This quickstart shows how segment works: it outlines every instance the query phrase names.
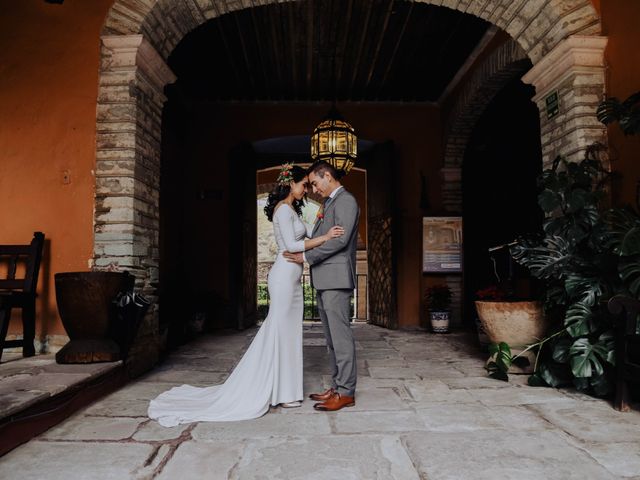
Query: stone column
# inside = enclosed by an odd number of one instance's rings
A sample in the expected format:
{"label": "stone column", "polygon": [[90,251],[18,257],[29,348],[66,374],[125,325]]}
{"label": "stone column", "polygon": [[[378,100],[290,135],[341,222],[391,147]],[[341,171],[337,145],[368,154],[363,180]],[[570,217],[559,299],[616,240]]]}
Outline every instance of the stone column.
{"label": "stone column", "polygon": [[[451,159],[456,161],[455,166],[442,167],[441,171],[443,185],[442,189],[443,201],[443,208],[453,216],[461,215],[462,209],[462,200],[461,167],[466,145],[461,142],[457,142],[451,138],[448,147]],[[446,275],[445,282],[452,290],[453,294],[451,306],[451,315],[450,322],[453,327],[462,325],[462,301],[463,279],[462,275]],[[469,138],[464,138],[465,143]],[[451,164],[455,164],[452,160]]]}
{"label": "stone column", "polygon": [[450,150],[457,149],[456,155],[450,152],[451,156],[457,163],[453,166],[446,166],[440,169],[442,180],[442,195],[443,209],[454,214],[460,214],[462,211],[462,186],[461,179],[462,169],[461,167],[465,149],[467,144],[457,144],[451,141],[449,147]]}
{"label": "stone column", "polygon": [[[570,161],[580,161],[587,146],[595,141],[606,142],[606,128],[595,118],[596,107],[602,98],[605,88],[604,50],[607,43],[607,37],[574,35],[565,39],[532,67],[522,78],[524,82],[533,85],[536,89],[536,94],[533,99],[540,111],[541,136],[544,169],[549,167],[554,158],[560,154],[564,156]],[[558,114],[548,118],[546,100],[553,92],[557,92],[558,100]]]}
{"label": "stone column", "polygon": [[175,81],[175,77],[164,61],[142,35],[102,36],[102,56],[97,115],[96,192],[94,256],[94,270],[127,270],[136,276],[136,289],[152,300],[153,305],[141,329],[138,340],[131,353],[130,369],[135,375],[156,363],[159,346],[158,335],[158,317],[156,289],[159,277],[159,191],[162,109],[166,98],[163,92],[165,84]]}

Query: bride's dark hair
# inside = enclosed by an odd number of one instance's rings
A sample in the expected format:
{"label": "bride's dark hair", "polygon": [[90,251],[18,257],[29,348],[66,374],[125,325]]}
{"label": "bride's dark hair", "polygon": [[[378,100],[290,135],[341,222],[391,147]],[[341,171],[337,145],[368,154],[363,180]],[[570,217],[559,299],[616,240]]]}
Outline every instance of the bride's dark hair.
{"label": "bride's dark hair", "polygon": [[[273,216],[276,205],[283,200],[287,198],[291,190],[290,184],[288,183],[279,183],[273,191],[269,194],[267,203],[264,208],[264,212],[269,221],[273,221]],[[293,164],[289,169],[291,180],[296,183],[300,182],[307,174],[306,170],[299,166]],[[302,207],[304,203],[304,200],[293,200],[293,208],[300,217],[302,214]]]}

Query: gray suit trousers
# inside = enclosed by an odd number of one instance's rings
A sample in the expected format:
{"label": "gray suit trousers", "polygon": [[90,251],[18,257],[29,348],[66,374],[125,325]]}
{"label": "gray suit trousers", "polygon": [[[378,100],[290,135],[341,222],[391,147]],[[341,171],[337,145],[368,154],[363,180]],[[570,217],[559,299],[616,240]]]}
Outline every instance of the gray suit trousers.
{"label": "gray suit trousers", "polygon": [[333,387],[340,395],[355,396],[357,373],[355,343],[350,323],[350,300],[354,291],[350,289],[341,289],[339,290],[317,290],[317,299],[318,305],[329,353]]}

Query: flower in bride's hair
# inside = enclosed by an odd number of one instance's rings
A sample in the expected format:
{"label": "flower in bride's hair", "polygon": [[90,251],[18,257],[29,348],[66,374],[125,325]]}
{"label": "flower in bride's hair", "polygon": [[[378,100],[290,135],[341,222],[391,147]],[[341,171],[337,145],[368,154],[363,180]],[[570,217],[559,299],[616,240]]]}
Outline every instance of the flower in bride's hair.
{"label": "flower in bride's hair", "polygon": [[281,166],[279,174],[277,179],[277,183],[281,185],[288,185],[292,181],[293,177],[291,170],[293,167],[293,163],[286,163]]}

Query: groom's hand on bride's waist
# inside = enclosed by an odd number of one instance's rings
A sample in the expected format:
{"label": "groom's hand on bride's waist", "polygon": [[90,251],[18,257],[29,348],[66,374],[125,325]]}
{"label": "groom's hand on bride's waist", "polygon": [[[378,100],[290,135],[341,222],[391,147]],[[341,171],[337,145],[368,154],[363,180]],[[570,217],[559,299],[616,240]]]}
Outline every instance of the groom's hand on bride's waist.
{"label": "groom's hand on bride's waist", "polygon": [[286,251],[284,252],[283,253],[283,257],[284,257],[290,262],[302,264],[304,260],[303,259],[303,255],[301,252],[295,253],[293,253]]}

